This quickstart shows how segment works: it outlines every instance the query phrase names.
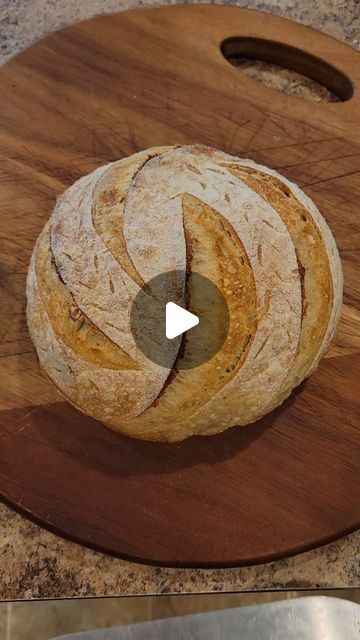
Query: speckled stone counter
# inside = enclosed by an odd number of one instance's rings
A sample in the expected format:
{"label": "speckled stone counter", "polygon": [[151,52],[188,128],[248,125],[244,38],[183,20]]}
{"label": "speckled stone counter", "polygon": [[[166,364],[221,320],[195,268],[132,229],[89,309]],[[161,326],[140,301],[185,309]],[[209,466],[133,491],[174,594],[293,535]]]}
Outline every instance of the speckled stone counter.
{"label": "speckled stone counter", "polygon": [[[5,599],[120,595],[285,589],[343,588],[360,586],[360,531],[329,545],[288,559],[254,567],[208,570],[173,569],[144,566],[105,556],[64,540],[33,524],[4,505],[0,505],[0,598]],[[0,0],[0,64],[38,38],[62,26],[99,14],[126,8],[154,4],[145,0],[61,0]],[[256,0],[250,1],[240,0],[231,4],[252,7],[293,18],[346,41],[356,47],[360,47],[360,0]],[[273,77],[268,73],[267,82],[286,90],[296,80]],[[256,78],[257,71],[253,67],[249,73]],[[295,87],[296,94],[302,93],[299,87]]]}
{"label": "speckled stone counter", "polygon": [[252,567],[223,569],[186,569],[160,568],[131,563],[100,554],[64,540],[29,522],[3,505],[0,509],[0,596],[4,599],[27,598],[48,598],[86,596],[99,596],[159,594],[282,589],[292,590],[339,587],[354,587],[360,585],[360,535],[354,534],[319,549],[284,560]]}

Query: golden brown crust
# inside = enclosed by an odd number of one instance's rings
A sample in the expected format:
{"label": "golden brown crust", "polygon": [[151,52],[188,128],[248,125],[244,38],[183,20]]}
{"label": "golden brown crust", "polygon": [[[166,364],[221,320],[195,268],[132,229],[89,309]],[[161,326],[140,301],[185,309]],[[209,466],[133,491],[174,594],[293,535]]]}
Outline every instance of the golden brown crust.
{"label": "golden brown crust", "polygon": [[57,270],[50,247],[50,232],[48,223],[44,228],[39,239],[36,255],[36,271],[39,294],[55,333],[74,353],[88,362],[95,364],[106,369],[122,369],[139,370],[140,366],[124,351],[101,332],[89,319],[76,304],[72,296],[62,281]]}
{"label": "golden brown crust", "polygon": [[123,231],[123,217],[126,204],[127,193],[136,175],[150,158],[164,152],[172,147],[153,148],[130,157],[119,163],[115,163],[111,166],[101,175],[96,184],[93,193],[93,202],[92,213],[94,226],[99,236],[119,263],[139,287],[143,287],[145,283],[143,279],[136,269],[128,253]]}
{"label": "golden brown crust", "polygon": [[[177,441],[194,434],[216,434],[234,425],[249,424],[280,404],[296,385],[314,370],[328,346],[336,326],[341,305],[342,275],[338,252],[329,228],[311,200],[300,189],[272,170],[201,145],[183,147],[157,147],[99,169],[75,183],[59,201],[35,247],[27,282],[28,307],[27,313],[30,332],[45,373],[74,405],[117,431],[140,439]],[[135,343],[130,328],[130,310],[139,288],[156,274],[177,269],[188,271],[187,284],[176,278],[169,288],[169,300],[188,305],[199,316],[201,297],[193,272],[200,273],[215,283],[225,298],[230,312],[230,330],[217,354],[209,362],[192,369],[179,367],[179,358],[195,359],[200,346],[189,331],[181,354],[169,340],[168,353],[169,371],[147,360]],[[225,326],[218,307],[207,330],[218,336]]]}
{"label": "golden brown crust", "polygon": [[182,424],[207,402],[237,374],[248,355],[257,324],[257,304],[255,283],[249,261],[242,243],[231,226],[220,214],[189,194],[184,194],[182,201],[186,242],[187,246],[189,275],[188,288],[189,292],[188,307],[193,313],[201,315],[201,309],[204,305],[204,282],[198,278],[199,274],[214,283],[223,294],[229,311],[230,323],[228,331],[224,305],[221,299],[212,297],[213,311],[207,325],[202,331],[202,336],[209,345],[212,341],[217,342],[219,334],[228,332],[220,338],[224,341],[221,348],[211,360],[193,368],[189,364],[200,361],[202,345],[192,331],[187,334],[182,357],[187,363],[187,367],[179,369],[178,362],[175,363],[171,379],[167,383],[164,391],[155,403],[129,424],[129,428],[136,428],[137,432],[154,434],[169,433],[172,429],[177,439],[189,436],[189,428],[182,430],[177,416],[181,415]]}
{"label": "golden brown crust", "polygon": [[229,170],[270,203],[282,218],[286,225],[296,250],[302,287],[302,319],[301,332],[297,356],[292,369],[284,385],[283,393],[288,394],[307,374],[322,344],[329,322],[334,301],[333,287],[329,261],[324,240],[313,218],[306,208],[283,182],[274,176],[265,174],[257,169],[235,165],[227,165]]}

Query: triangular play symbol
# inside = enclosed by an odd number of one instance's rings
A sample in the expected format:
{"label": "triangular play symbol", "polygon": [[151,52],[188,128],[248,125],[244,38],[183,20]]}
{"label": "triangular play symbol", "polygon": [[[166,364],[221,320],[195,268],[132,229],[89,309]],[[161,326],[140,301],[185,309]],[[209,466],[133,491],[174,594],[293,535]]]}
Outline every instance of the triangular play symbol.
{"label": "triangular play symbol", "polygon": [[199,317],[174,303],[170,302],[166,304],[166,336],[168,339],[172,339],[178,336],[197,325],[199,322]]}

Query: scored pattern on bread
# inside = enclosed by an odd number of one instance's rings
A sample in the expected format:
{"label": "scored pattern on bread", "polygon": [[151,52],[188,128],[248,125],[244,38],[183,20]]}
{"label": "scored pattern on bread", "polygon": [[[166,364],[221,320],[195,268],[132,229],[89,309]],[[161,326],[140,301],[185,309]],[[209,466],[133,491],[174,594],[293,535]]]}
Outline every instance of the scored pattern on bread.
{"label": "scored pattern on bread", "polygon": [[[157,155],[157,148],[151,150],[140,152],[120,163],[115,163],[99,178],[94,189],[92,211],[94,226],[99,235],[121,266],[139,286],[143,287],[145,283],[142,277],[136,270],[128,254],[123,231],[123,219],[127,195],[135,176],[149,159]],[[159,153],[167,149],[160,148]]]}
{"label": "scored pattern on bread", "polygon": [[[204,297],[203,282],[191,274],[199,274],[211,281],[222,291],[229,311],[230,325],[222,347],[211,360],[193,368],[177,368],[177,362],[170,384],[166,384],[164,391],[154,405],[133,421],[133,426],[140,430],[166,428],[180,413],[182,421],[189,418],[202,406],[209,402],[239,370],[247,356],[257,326],[256,301],[256,287],[248,258],[240,240],[231,226],[220,214],[190,194],[184,194],[182,202],[185,236],[188,249],[188,294],[191,305],[192,312],[201,317],[203,307],[214,302],[213,296],[209,302]],[[221,300],[202,321],[208,323],[202,330],[202,339],[199,343],[197,335],[190,331],[185,337],[181,359],[188,362],[201,360],[201,354],[196,353],[202,349],[204,339],[207,345],[225,330],[226,322],[224,306]]]}
{"label": "scored pattern on bread", "polygon": [[[342,271],[336,245],[330,231],[314,204],[298,187],[270,169],[201,145],[152,148],[101,168],[76,182],[59,200],[35,247],[27,284],[29,327],[43,370],[71,403],[115,430],[134,437],[152,440],[177,441],[194,434],[218,433],[231,426],[249,424],[277,406],[317,367],[333,336],[340,312],[342,293]],[[130,328],[130,310],[141,286],[151,300],[152,293],[145,283],[163,272],[174,272],[163,298],[187,306],[201,318],[202,294],[194,274],[202,274],[219,288],[228,306],[231,322],[221,348],[210,360],[194,368],[181,368],[179,360],[196,361],[199,345],[190,330],[179,349],[179,342],[168,341],[166,355],[168,369],[149,361],[137,347]],[[203,331],[216,336],[225,330],[220,305]]]}
{"label": "scored pattern on bread", "polygon": [[71,349],[82,358],[87,361],[108,369],[139,369],[139,365],[117,345],[104,335],[86,316],[75,303],[74,299],[62,282],[54,262],[50,246],[49,225],[46,225],[39,239],[36,260],[36,271],[39,293],[56,335]]}
{"label": "scored pattern on bread", "polygon": [[301,381],[306,374],[320,352],[329,323],[333,306],[334,295],[329,261],[326,250],[325,243],[316,224],[304,205],[300,203],[291,191],[289,187],[274,176],[268,175],[254,168],[235,166],[228,167],[234,175],[242,180],[269,202],[283,219],[289,232],[296,251],[302,285],[302,322],[298,353],[286,382],[284,392],[286,397],[289,391]]}

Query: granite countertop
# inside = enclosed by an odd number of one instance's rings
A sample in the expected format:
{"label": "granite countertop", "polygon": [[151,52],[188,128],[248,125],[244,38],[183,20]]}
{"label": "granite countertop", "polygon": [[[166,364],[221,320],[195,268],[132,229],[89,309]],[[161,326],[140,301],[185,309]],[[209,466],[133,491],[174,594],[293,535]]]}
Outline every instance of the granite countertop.
{"label": "granite countertop", "polygon": [[[360,531],[320,548],[285,560],[244,568],[202,570],[160,568],[140,565],[105,556],[64,540],[30,522],[7,507],[0,504],[0,598],[4,599],[149,594],[281,589],[339,588],[360,586]],[[135,6],[148,6],[154,3],[144,0],[61,0],[0,0],[0,64],[4,62],[35,40],[58,28],[95,15]],[[228,4],[252,7],[286,16],[311,25],[360,49],[360,0],[251,0],[239,0]],[[303,87],[296,76],[284,71],[282,77],[252,65],[242,70],[255,77],[262,77],[263,81],[289,92],[307,94],[309,86]],[[312,99],[319,100],[325,97],[316,88],[310,86]],[[156,4],[170,4],[165,0],[161,0]]]}

